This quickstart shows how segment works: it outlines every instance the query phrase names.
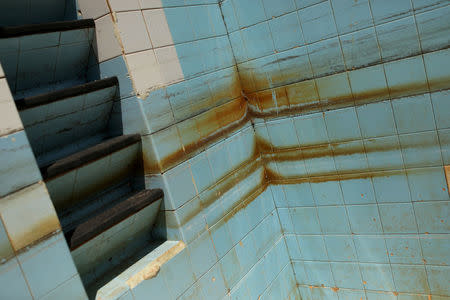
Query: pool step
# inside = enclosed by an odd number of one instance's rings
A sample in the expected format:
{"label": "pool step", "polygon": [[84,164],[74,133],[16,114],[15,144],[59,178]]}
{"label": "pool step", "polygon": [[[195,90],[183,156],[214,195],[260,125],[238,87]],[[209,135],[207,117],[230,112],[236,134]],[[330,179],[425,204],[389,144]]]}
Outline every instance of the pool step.
{"label": "pool step", "polygon": [[56,91],[20,99],[15,101],[30,142],[39,165],[47,165],[56,160],[84,149],[101,142],[111,136],[109,125],[110,116],[118,88],[118,81],[116,77],[112,77],[87,83]]}
{"label": "pool step", "polygon": [[16,26],[0,27],[0,59],[10,87],[15,99],[31,96],[86,82],[88,64],[94,57],[92,46],[95,30],[94,19],[66,21]]}

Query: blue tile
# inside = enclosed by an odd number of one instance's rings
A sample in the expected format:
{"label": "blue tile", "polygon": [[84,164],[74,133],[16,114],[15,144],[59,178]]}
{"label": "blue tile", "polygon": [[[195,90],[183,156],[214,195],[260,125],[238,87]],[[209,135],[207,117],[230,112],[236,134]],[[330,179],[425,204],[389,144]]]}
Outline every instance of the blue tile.
{"label": "blue tile", "polygon": [[263,4],[268,19],[272,17],[280,16],[281,15],[294,11],[296,8],[293,0],[287,0],[276,2],[274,2],[270,0],[263,0]]}
{"label": "blue tile", "polygon": [[310,6],[299,10],[298,12],[300,20],[305,37],[306,43],[312,43],[324,39],[332,37],[337,35],[337,32],[331,9],[330,3],[326,1],[316,5]]}
{"label": "blue tile", "polygon": [[163,276],[166,283],[168,287],[170,287],[169,291],[172,297],[175,298],[179,297],[196,279],[192,269],[191,262],[187,249],[184,249],[179,253],[163,265],[162,264],[160,272]]}
{"label": "blue tile", "polygon": [[325,242],[328,254],[330,261],[357,261],[356,250],[351,236],[339,236],[329,235],[324,237]]}
{"label": "blue tile", "polygon": [[252,0],[232,0],[235,10],[238,21],[241,28],[249,26],[265,20],[266,18],[265,11],[261,0],[254,1]]}
{"label": "blue tile", "polygon": [[243,273],[245,273],[256,263],[257,257],[254,255],[256,251],[255,244],[253,240],[253,235],[249,234],[241,240],[235,247],[235,250],[239,261],[239,265],[240,265],[243,271]]}
{"label": "blue tile", "polygon": [[[257,58],[274,53],[274,47],[270,32],[270,30],[267,22],[263,22],[253,26],[242,29],[242,37],[246,47],[247,51],[247,55],[248,59],[252,59]],[[253,13],[255,11],[252,9]]]}
{"label": "blue tile", "polygon": [[295,232],[294,228],[294,224],[291,217],[291,209],[284,208],[280,208],[276,211],[278,211],[278,213],[280,220],[281,227],[284,233],[293,233]]}
{"label": "blue tile", "polygon": [[429,203],[425,202],[417,202],[419,203],[414,203],[414,207],[419,233],[446,233],[450,232],[450,226],[447,221],[450,210],[450,206],[449,202],[433,202]]}
{"label": "blue tile", "polygon": [[342,180],[341,183],[342,190],[344,197],[344,202],[347,204],[363,204],[376,203],[375,199],[374,190],[370,179],[354,179],[350,180]]}
{"label": "blue tile", "polygon": [[336,286],[344,288],[357,289],[363,289],[361,276],[358,264],[354,263],[331,262],[331,268],[336,282]]}
{"label": "blue tile", "polygon": [[[353,32],[340,36],[341,45],[347,68],[350,69],[370,65],[377,63],[381,61],[381,57],[376,36],[375,29],[372,27]],[[365,55],[361,55],[362,52]]]}
{"label": "blue tile", "polygon": [[417,233],[417,226],[415,220],[412,204],[408,203],[397,203],[395,204],[380,204],[379,207],[380,214],[383,227],[385,233]]}
{"label": "blue tile", "polygon": [[378,236],[374,235],[364,236],[358,235],[354,237],[354,242],[359,262],[378,263],[389,263],[385,241],[383,236]]}
{"label": "blue tile", "polygon": [[298,241],[296,235],[284,235],[288,250],[289,257],[293,260],[300,259],[302,258],[302,253],[301,253]]}
{"label": "blue tile", "polygon": [[412,201],[419,201],[442,200],[449,200],[449,195],[447,190],[447,186],[444,173],[442,167],[438,167],[434,168],[430,168],[412,169],[407,171],[408,178],[410,190],[411,191]]}
{"label": "blue tile", "polygon": [[349,290],[341,289],[338,291],[339,299],[358,299],[363,300],[361,299],[367,300],[365,292],[361,290]]}
{"label": "blue tile", "polygon": [[366,291],[367,299],[368,300],[398,300],[398,297],[392,292],[388,293],[390,292],[371,291]]}
{"label": "blue tile", "polygon": [[403,98],[392,102],[398,130],[399,133],[409,133],[435,129],[435,126],[431,101],[429,94]]}
{"label": "blue tile", "polygon": [[438,129],[450,128],[450,93],[447,89],[447,91],[442,91],[431,94],[431,98],[433,106],[436,123]]}
{"label": "blue tile", "polygon": [[126,65],[122,56],[118,56],[118,57],[99,63],[100,75],[102,79],[108,78],[113,76],[117,76],[119,82],[120,90],[120,96],[123,97],[129,96],[133,93],[133,89],[131,81],[128,75],[128,70]]}
{"label": "blue tile", "polygon": [[250,297],[249,291],[247,285],[245,281],[241,280],[231,291],[231,292],[230,296],[232,300],[245,299],[249,299]]}
{"label": "blue tile", "polygon": [[355,108],[346,108],[337,110],[329,111],[325,113],[325,121],[327,126],[328,136],[331,142],[345,141],[357,139],[361,137],[358,121],[356,113]]}
{"label": "blue tile", "polygon": [[171,27],[172,38],[175,44],[185,42],[191,41],[195,39],[195,34],[193,28],[189,19],[188,7],[182,7],[166,8],[165,7],[164,11],[167,21],[170,29]]}
{"label": "blue tile", "polygon": [[[336,168],[335,163],[333,159],[333,155],[332,148],[328,145],[323,147],[319,150],[316,148],[307,149],[303,149],[302,152],[303,160],[309,176],[318,176],[322,174],[336,174]],[[320,153],[320,155],[316,154]]]}
{"label": "blue tile", "polygon": [[405,0],[401,0],[393,2],[388,0],[370,0],[370,4],[372,12],[375,25],[388,22],[399,19],[403,18],[412,14],[412,10],[411,1]]}
{"label": "blue tile", "polygon": [[229,214],[234,214],[230,220],[229,218],[228,225],[233,243],[233,244],[237,244],[251,229],[249,221],[246,215],[246,210],[243,210],[242,207],[238,207]]}
{"label": "blue tile", "polygon": [[285,185],[283,187],[286,197],[288,207],[305,206],[314,206],[315,204],[312,193],[310,184],[308,183],[296,184],[291,184]]}
{"label": "blue tile", "polygon": [[14,252],[11,246],[11,244],[4,226],[2,221],[0,224],[0,262],[4,262],[14,256]]}
{"label": "blue tile", "polygon": [[287,148],[298,147],[299,144],[296,132],[293,124],[292,119],[288,118],[286,119],[267,122],[267,126],[272,145],[276,148]]}
{"label": "blue tile", "polygon": [[[204,300],[205,298],[202,290],[199,281],[198,281],[195,283],[185,292],[177,299],[181,300]],[[148,296],[149,294],[145,295]]]}
{"label": "blue tile", "polygon": [[1,164],[0,171],[0,180],[2,183],[0,190],[0,196],[4,196],[14,191],[38,181],[41,179],[31,147],[30,147],[24,130],[11,134],[11,135],[0,137],[0,158]]}
{"label": "blue tile", "polygon": [[445,80],[443,82],[441,78],[448,78],[449,74],[448,72],[449,66],[450,49],[446,49],[437,51],[425,54],[423,57],[426,68],[427,76],[430,88],[430,90],[434,91],[438,90],[447,89],[448,87]]}
{"label": "blue tile", "polygon": [[368,169],[368,161],[364,152],[364,146],[362,141],[356,140],[357,141],[346,142],[335,145],[333,149],[334,156],[337,172],[342,174],[347,173],[352,173],[360,171],[364,171]]}
{"label": "blue tile", "polygon": [[370,169],[375,170],[383,170],[398,169],[403,168],[403,160],[399,141],[398,136],[386,136],[388,137],[375,138],[364,140],[365,150],[367,154],[367,158]]}
{"label": "blue tile", "polygon": [[422,133],[417,133],[402,135],[399,136],[400,143],[402,148],[402,152],[404,161],[406,167],[410,168],[417,167],[423,167],[438,166],[442,165],[442,161],[441,154],[440,145],[438,137],[437,132],[420,132]]}
{"label": "blue tile", "polygon": [[389,98],[389,93],[387,85],[386,78],[383,65],[377,65],[355,70],[348,73],[349,78],[352,90],[353,97],[356,104],[360,104],[372,102],[375,100],[385,100]]}
{"label": "blue tile", "polygon": [[164,175],[167,181],[167,188],[170,195],[166,195],[171,198],[171,202],[173,205],[173,207],[166,207],[166,209],[174,209],[179,207],[197,195],[190,168],[190,165],[187,163],[183,163],[170,170],[166,173]]}
{"label": "blue tile", "polygon": [[448,254],[448,249],[450,249],[450,238],[446,235],[438,235],[426,234],[420,236],[420,242],[422,249],[423,253],[423,257],[426,261],[427,264],[434,265],[443,265],[450,266],[450,257]]}
{"label": "blue tile", "polygon": [[[442,37],[450,35],[450,22],[447,17],[450,12],[450,7],[447,6],[437,9],[421,14],[416,14],[416,19],[418,30],[420,36],[420,40],[423,52],[427,52],[436,50],[441,49],[446,45],[446,39]],[[443,3],[446,1],[442,1]]]}
{"label": "blue tile", "polygon": [[432,294],[450,295],[450,287],[448,283],[448,278],[450,278],[450,267],[446,266],[427,266],[426,268],[427,270],[429,284]]}
{"label": "blue tile", "polygon": [[409,94],[415,94],[426,91],[428,90],[427,81],[422,57],[413,57],[395,61],[384,64],[385,71],[390,94],[392,98],[400,97],[405,95],[405,86],[411,87],[406,92]]}
{"label": "blue tile", "polygon": [[316,208],[312,207],[305,208],[299,207],[290,209],[292,220],[294,227],[296,233],[311,234],[321,234],[321,231],[316,213]]}
{"label": "blue tile", "polygon": [[391,269],[389,264],[371,264],[361,263],[360,268],[362,276],[363,281],[365,281],[365,288],[370,290],[385,291],[395,291],[394,283],[393,281]]}
{"label": "blue tile", "polygon": [[392,270],[397,291],[400,292],[425,293],[428,294],[430,290],[428,284],[426,271],[424,266],[398,265],[392,264]]}
{"label": "blue tile", "polygon": [[314,199],[317,205],[324,205],[343,204],[343,199],[341,190],[340,185],[338,181],[324,181],[326,182],[311,183],[311,188],[313,193]]}
{"label": "blue tile", "polygon": [[201,278],[199,280],[205,299],[210,299],[219,300],[223,298],[227,292],[227,288],[223,278],[221,269],[220,264],[216,264]]}
{"label": "blue tile", "polygon": [[[27,35],[20,37],[20,45],[21,51],[26,50],[36,49],[57,46],[60,40],[60,32],[49,32],[51,33],[39,34]],[[80,30],[75,30],[76,32],[80,32]],[[67,42],[62,41],[61,40],[62,44]],[[74,31],[67,31],[71,33]],[[66,31],[62,33],[67,33]]]}
{"label": "blue tile", "polygon": [[84,79],[89,56],[90,45],[87,41],[82,43],[76,44],[60,45],[58,51],[58,58],[56,64],[54,78],[55,81],[59,81],[75,79]]}
{"label": "blue tile", "polygon": [[390,236],[386,238],[386,244],[391,264],[397,263],[404,264],[421,264],[423,263],[420,245],[418,235],[409,235],[407,236]]}
{"label": "blue tile", "polygon": [[314,5],[315,4],[317,4],[321,2],[328,1],[326,0],[295,0],[296,5],[297,9],[299,9]]}
{"label": "blue tile", "polygon": [[[58,55],[58,47],[51,47],[49,48],[44,48],[25,51],[19,53],[19,61],[17,71],[17,81],[16,90],[18,91],[37,87],[51,83],[54,79],[54,72]],[[39,70],[36,76],[36,71],[31,72],[31,70]]]}
{"label": "blue tile", "polygon": [[377,205],[372,204],[365,205],[347,206],[348,213],[351,227],[353,233],[365,234],[366,233],[381,233],[382,229],[379,215]]}
{"label": "blue tile", "polygon": [[[66,299],[70,300],[87,299],[87,296],[83,284],[79,275],[76,275],[64,283],[59,286],[41,299],[46,300],[51,300]],[[132,298],[131,293],[128,292],[129,298],[121,297],[120,300],[131,300]]]}
{"label": "blue tile", "polygon": [[211,238],[208,232],[206,231],[192,242],[188,247],[192,264],[192,268],[195,275],[198,278],[206,272],[213,264],[217,262],[217,258],[214,249]]}
{"label": "blue tile", "polygon": [[[62,236],[62,234],[58,234],[56,238],[50,238],[49,240],[41,242],[41,243],[28,251],[19,255],[19,260],[28,283],[33,294],[37,298],[42,297],[43,296],[76,274],[77,272],[65,240]],[[46,276],[42,276],[42,271],[44,269],[49,271]]]}
{"label": "blue tile", "polygon": [[300,284],[307,284],[309,281],[306,274],[303,261],[292,261],[292,264],[297,282]]}
{"label": "blue tile", "polygon": [[274,44],[277,51],[283,51],[294,47],[299,46],[304,44],[303,37],[300,26],[296,11],[288,14],[269,20],[269,24],[273,39]]}
{"label": "blue tile", "polygon": [[316,42],[307,46],[311,64],[313,72],[315,77],[319,77],[332,74],[346,70],[345,69],[345,65],[341,48],[338,38],[335,37],[321,41]]}
{"label": "blue tile", "polygon": [[300,249],[302,255],[302,259],[307,260],[318,260],[327,261],[328,257],[325,246],[324,241],[322,236],[318,235],[298,235],[297,238]]}
{"label": "blue tile", "polygon": [[304,262],[305,269],[308,276],[310,285],[319,286],[324,285],[328,287],[332,287],[336,285],[335,284],[332,274],[329,262],[312,262],[306,261],[308,262]]}
{"label": "blue tile", "polygon": [[176,50],[178,57],[185,79],[201,75],[205,70],[204,58],[205,56],[201,49],[199,49],[199,41],[193,41],[195,42],[190,42],[176,45]]}
{"label": "blue tile", "polygon": [[385,101],[356,107],[360,126],[363,137],[378,137],[391,135],[396,134],[396,130],[394,118],[392,109],[390,101]]}
{"label": "blue tile", "polygon": [[264,267],[264,265],[260,260],[259,262],[255,264],[255,265],[246,277],[246,280],[250,295],[252,299],[257,299],[262,293],[266,287],[269,283],[266,278]]}
{"label": "blue tile", "polygon": [[16,259],[14,258],[5,263],[0,265],[0,287],[2,291],[2,297],[5,297],[5,299],[18,299],[22,300],[34,299],[31,295],[26,282],[19,265]]}
{"label": "blue tile", "polygon": [[197,189],[200,194],[203,191],[208,187],[213,184],[214,180],[209,164],[208,159],[205,152],[203,152],[196,156],[190,161],[193,178]]}
{"label": "blue tile", "polygon": [[446,1],[438,0],[412,0],[413,6],[417,14],[417,12],[421,12],[429,10],[443,6],[444,6],[448,3]]}
{"label": "blue tile", "polygon": [[328,143],[328,137],[325,123],[324,118],[322,113],[317,113],[311,115],[295,117],[294,120],[294,125],[296,129],[301,146],[306,146],[318,144]]}
{"label": "blue tile", "polygon": [[344,34],[353,31],[368,27],[372,25],[372,18],[369,6],[368,0],[358,1],[356,2],[352,0],[331,0],[334,14],[338,31],[340,34]]}
{"label": "blue tile", "polygon": [[381,54],[384,61],[387,61],[419,54],[420,50],[419,39],[414,19],[413,16],[376,26],[379,44],[381,49]]}
{"label": "blue tile", "polygon": [[438,131],[439,139],[441,147],[442,159],[443,157],[443,163],[446,165],[450,164],[450,130],[448,129],[444,130],[440,130]]}
{"label": "blue tile", "polygon": [[244,42],[243,41],[242,32],[240,31],[236,31],[231,33],[230,32],[229,37],[233,53],[237,63],[239,63],[244,62],[248,60],[247,53]]}
{"label": "blue tile", "polygon": [[384,176],[378,176],[373,178],[373,182],[375,193],[378,203],[401,202],[410,202],[411,200],[407,178],[405,173],[401,173],[399,174],[395,173]]}
{"label": "blue tile", "polygon": [[231,164],[225,142],[222,142],[212,147],[207,150],[207,154],[210,164],[212,172],[214,177],[214,181],[216,182],[231,171],[230,168]]}
{"label": "blue tile", "polygon": [[228,30],[228,32],[232,32],[238,29],[239,27],[233,5],[232,0],[226,0],[221,3],[221,7],[220,8],[223,14],[224,22]]}
{"label": "blue tile", "polygon": [[241,268],[236,252],[234,248],[233,248],[221,259],[220,263],[224,278],[226,285],[227,286],[231,288],[234,287],[241,277]]}
{"label": "blue tile", "polygon": [[231,249],[232,245],[232,241],[227,224],[222,220],[215,224],[210,230],[215,250],[216,250],[217,257],[220,259],[221,258]]}
{"label": "blue tile", "polygon": [[[288,207],[288,203],[286,198],[283,185],[270,185],[269,190],[270,188],[271,193],[272,193],[275,204],[276,207],[279,208],[283,207],[284,208]],[[295,193],[294,196],[295,198]]]}

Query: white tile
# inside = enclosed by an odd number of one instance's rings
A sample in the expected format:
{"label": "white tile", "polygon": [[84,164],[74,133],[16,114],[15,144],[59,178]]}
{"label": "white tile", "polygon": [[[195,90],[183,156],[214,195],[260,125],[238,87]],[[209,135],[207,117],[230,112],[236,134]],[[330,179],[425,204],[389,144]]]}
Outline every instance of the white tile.
{"label": "white tile", "polygon": [[13,100],[8,101],[0,101],[0,136],[2,136],[19,130],[23,129],[23,126],[17,110]]}
{"label": "white tile", "polygon": [[121,49],[116,37],[114,33],[114,27],[110,13],[109,14],[95,21],[96,29],[96,48],[94,45],[94,49],[97,49],[98,59],[99,63],[115,57],[121,54]]}
{"label": "white tile", "polygon": [[140,8],[139,1],[137,0],[109,0],[110,6],[111,4],[111,9],[116,12],[121,11],[139,10]]}
{"label": "white tile", "polygon": [[181,81],[184,79],[184,76],[176,50],[174,46],[169,46],[167,47],[155,49],[156,58],[159,64],[162,75],[164,82],[164,84],[168,84]]}
{"label": "white tile", "polygon": [[0,64],[0,78],[6,77],[5,76],[1,63]]}
{"label": "white tile", "polygon": [[165,14],[163,9],[154,9],[148,10],[143,11],[143,15],[145,20],[153,47],[159,47],[163,46],[172,45],[173,43],[172,35],[169,28]]}
{"label": "white tile", "polygon": [[141,8],[143,9],[154,8],[161,8],[163,7],[162,2],[161,0],[139,0]]}
{"label": "white tile", "polygon": [[44,183],[40,182],[11,194],[0,200],[0,213],[12,245],[15,251],[19,251],[30,244],[60,229],[60,224]]}
{"label": "white tile", "polygon": [[149,50],[131,54],[126,56],[127,61],[131,76],[134,83],[135,88],[138,95],[146,95],[152,89],[156,87],[161,85],[162,82],[160,72],[159,66],[156,60],[156,57],[153,50]]}
{"label": "white tile", "polygon": [[13,98],[7,81],[6,78],[2,78],[1,80],[0,78],[0,102],[6,102],[13,101]]}
{"label": "white tile", "polygon": [[109,9],[106,2],[108,0],[78,0],[79,9],[81,12],[83,19],[87,19],[89,18],[96,19],[108,13]]}
{"label": "white tile", "polygon": [[141,11],[131,11],[129,12],[125,12],[117,13],[117,23],[125,53],[129,53],[134,52],[145,50],[151,48],[150,38],[149,38],[143,16]]}

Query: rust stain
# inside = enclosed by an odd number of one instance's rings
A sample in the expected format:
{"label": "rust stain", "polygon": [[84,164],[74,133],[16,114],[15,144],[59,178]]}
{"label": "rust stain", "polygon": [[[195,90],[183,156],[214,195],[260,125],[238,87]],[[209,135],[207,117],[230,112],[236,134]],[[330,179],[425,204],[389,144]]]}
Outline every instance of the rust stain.
{"label": "rust stain", "polygon": [[[445,167],[444,165],[444,169],[447,183],[447,189],[449,192],[450,194],[450,188],[449,190],[450,184],[450,165],[446,165]],[[442,189],[445,191],[445,188]]]}
{"label": "rust stain", "polygon": [[339,288],[337,287],[333,287],[330,289],[337,293],[339,290]]}

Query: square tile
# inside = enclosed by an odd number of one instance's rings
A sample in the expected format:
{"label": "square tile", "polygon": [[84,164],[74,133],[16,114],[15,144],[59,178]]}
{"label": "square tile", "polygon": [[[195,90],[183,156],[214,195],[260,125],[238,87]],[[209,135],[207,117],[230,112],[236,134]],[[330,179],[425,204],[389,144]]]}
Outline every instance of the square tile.
{"label": "square tile", "polygon": [[392,135],[396,134],[396,129],[393,112],[390,101],[385,101],[359,106],[356,109],[358,116],[360,126],[362,135],[366,138],[373,137],[378,137]]}
{"label": "square tile", "polygon": [[192,268],[194,273],[197,278],[200,278],[211,266],[217,262],[217,259],[212,241],[209,233],[205,231],[205,232],[192,242],[188,247],[192,264]]}
{"label": "square tile", "polygon": [[[176,50],[174,46],[170,46],[166,47],[155,49],[155,54],[159,67],[160,75],[161,79],[161,83],[167,84],[174,83],[178,82],[184,79],[184,75],[181,66]],[[150,78],[156,77],[154,78],[157,83],[158,75],[157,73]],[[156,72],[157,68],[155,66],[153,72]]]}
{"label": "square tile", "polygon": [[308,261],[304,262],[305,270],[308,276],[310,285],[319,286],[323,284],[328,287],[336,286],[332,274],[329,262],[312,262]]}
{"label": "square tile", "polygon": [[286,118],[287,119],[272,121],[266,123],[272,145],[276,148],[291,148],[298,147],[299,143],[292,119]]}
{"label": "square tile", "polygon": [[346,73],[340,73],[316,79],[317,86],[321,105],[327,110],[331,110],[336,108],[347,107],[354,104],[352,92],[349,83],[348,77]]}
{"label": "square tile", "polygon": [[26,282],[20,267],[18,263],[16,258],[14,258],[5,263],[0,265],[0,287],[2,291],[2,297],[6,297],[8,299],[22,299],[24,300],[33,299]]}
{"label": "square tile", "polygon": [[123,45],[125,53],[129,53],[134,52],[150,49],[152,46],[147,31],[143,16],[141,11],[131,11],[127,12],[123,12],[117,13],[117,22],[118,28]]}
{"label": "square tile", "polygon": [[351,227],[353,233],[359,234],[378,233],[382,233],[382,229],[380,221],[380,217],[378,211],[377,205],[371,204],[366,205],[355,205],[347,206],[348,214]]}
{"label": "square tile", "polygon": [[364,140],[365,150],[367,154],[367,158],[370,170],[393,170],[403,168],[403,160],[399,140],[397,136],[386,136],[388,137],[375,138]]}
{"label": "square tile", "polygon": [[338,181],[325,181],[316,183],[312,182],[311,187],[315,202],[318,206],[323,205],[343,204],[343,199],[340,185]]}
{"label": "square tile", "polygon": [[387,233],[417,233],[417,227],[414,214],[413,207],[411,203],[398,203],[394,204],[380,204],[379,209],[384,232]]}
{"label": "square tile", "polygon": [[362,141],[356,140],[358,141],[345,142],[338,144],[333,147],[333,150],[336,167],[338,173],[341,174],[351,173],[364,171],[368,169],[368,161],[364,152],[364,146]]}
{"label": "square tile", "polygon": [[444,164],[446,165],[450,164],[450,130],[448,129],[444,130],[439,130],[438,133],[441,146],[441,150]]}
{"label": "square tile", "polygon": [[417,133],[402,135],[399,136],[400,143],[402,148],[403,158],[404,158],[405,166],[410,168],[415,167],[425,167],[438,166],[442,165],[442,161],[439,140],[436,132],[420,132],[422,133]]}
{"label": "square tile", "polygon": [[178,7],[165,7],[164,10],[165,17],[172,36],[172,39],[175,44],[191,41],[195,40],[195,36],[194,32],[193,27],[189,18],[188,7],[184,6]]}
{"label": "square tile", "polygon": [[394,113],[399,134],[417,132],[428,130],[435,130],[435,125],[432,106],[429,94],[424,94],[424,95],[405,97],[392,102]]}
{"label": "square tile", "polygon": [[413,6],[415,11],[417,12],[421,12],[431,10],[445,5],[446,3],[446,1],[438,0],[412,0]]}
{"label": "square tile", "polygon": [[420,54],[420,50],[419,39],[414,19],[412,16],[377,26],[376,28],[383,61],[387,61]]}
{"label": "square tile", "polygon": [[[75,276],[68,280],[46,295],[40,299],[47,300],[55,300],[65,298],[69,300],[86,299],[87,297],[83,284],[79,275],[75,275]],[[127,298],[121,297],[120,300],[129,300],[132,298]]]}
{"label": "square tile", "polygon": [[350,231],[347,214],[344,206],[328,206],[324,207],[318,207],[317,210],[320,222],[321,227],[324,234],[349,234]]}
{"label": "square tile", "polygon": [[388,0],[370,0],[370,4],[372,12],[375,25],[376,25],[396,20],[412,14],[412,8],[411,1],[403,0],[392,2]]}
{"label": "square tile", "polygon": [[295,208],[290,209],[292,220],[294,226],[295,232],[299,233],[308,234],[321,234],[321,231],[318,219],[317,217],[316,208],[312,207],[299,207]]}
{"label": "square tile", "polygon": [[328,253],[329,259],[332,261],[357,261],[356,250],[351,236],[337,236],[331,235],[329,236],[325,236],[324,238]]}
{"label": "square tile", "polygon": [[377,176],[372,179],[376,197],[378,203],[406,202],[410,202],[411,198],[409,190],[408,181],[405,173],[401,172],[402,173],[397,173],[388,174],[385,176]]}
{"label": "square tile", "polygon": [[426,67],[428,82],[429,82],[430,90],[433,91],[444,89],[448,89],[448,80],[447,80],[450,76],[448,69],[448,62],[450,55],[450,50],[448,49],[443,50],[425,54],[424,56],[424,62]]}
{"label": "square tile", "polygon": [[[77,272],[65,240],[61,233],[35,246],[26,252],[22,253],[18,257],[24,273],[33,295],[40,298],[76,274]],[[44,269],[49,270],[46,276],[42,276],[42,270]],[[49,266],[51,266],[50,271]]]}
{"label": "square tile", "polygon": [[342,180],[341,182],[341,186],[344,198],[344,202],[347,204],[363,204],[376,203],[374,189],[372,185],[372,180],[363,178],[362,179]]}
{"label": "square tile", "polygon": [[412,201],[418,201],[449,200],[449,195],[447,189],[447,185],[444,172],[442,167],[434,167],[430,168],[426,168],[414,169],[407,170],[408,180],[412,198]]}
{"label": "square tile", "polygon": [[294,11],[296,8],[295,4],[293,0],[282,1],[278,3],[276,3],[270,0],[263,0],[263,5],[268,19],[269,18],[278,16]]}
{"label": "square tile", "polygon": [[289,85],[285,88],[289,99],[290,107],[293,109],[297,109],[307,111],[311,113],[320,111],[319,98],[316,87],[315,80],[308,80],[297,83]]}
{"label": "square tile", "polygon": [[390,94],[392,98],[400,97],[405,95],[417,94],[423,92],[428,91],[425,72],[422,57],[413,57],[386,63],[385,66],[385,71]]}
{"label": "square tile", "polygon": [[[269,25],[272,35],[274,44],[277,51],[283,51],[294,47],[299,46],[304,44],[303,37],[300,26],[299,20],[296,11],[270,20],[269,21]],[[285,1],[281,3],[288,2]]]}
{"label": "square tile", "polygon": [[450,294],[450,289],[448,283],[448,279],[450,275],[450,267],[446,266],[427,266],[426,268],[428,276],[428,280],[431,291],[433,294],[437,294],[446,295]]}
{"label": "square tile", "polygon": [[[244,42],[246,46],[247,54],[248,59],[252,59],[257,58],[268,55],[274,53],[274,45],[271,36],[269,26],[267,22],[263,22],[252,26],[242,29],[242,37]],[[251,10],[254,11],[254,9]]]}
{"label": "square tile", "polygon": [[346,108],[337,110],[329,111],[325,113],[325,120],[327,127],[328,136],[331,142],[337,142],[358,139],[361,137],[358,121],[355,108]]}
{"label": "square tile", "polygon": [[430,289],[428,285],[427,279],[427,275],[424,266],[398,265],[392,264],[392,270],[397,291],[402,292],[425,293],[429,293]]}
{"label": "square tile", "polygon": [[322,113],[316,113],[309,115],[296,117],[292,120],[294,120],[294,124],[299,140],[301,146],[308,146],[312,145],[328,143],[328,137],[325,123],[324,118]]}
{"label": "square tile", "polygon": [[422,51],[427,52],[437,50],[443,48],[448,41],[447,37],[450,33],[450,25],[449,21],[446,17],[450,12],[450,8],[447,6],[426,12],[422,14],[416,14],[416,20],[422,48]]}
{"label": "square tile", "polygon": [[335,280],[337,286],[345,288],[358,289],[362,289],[362,281],[360,272],[358,264],[354,263],[330,262],[332,270]]}
{"label": "square tile", "polygon": [[216,252],[218,258],[221,259],[232,247],[232,242],[233,244],[231,237],[227,224],[222,218],[221,220],[211,227],[210,232],[210,233],[212,237],[214,248]]}
{"label": "square tile", "polygon": [[232,0],[232,3],[235,9],[235,11],[239,24],[240,28],[247,27],[265,20],[266,16],[263,4],[261,0],[254,1],[250,0]]}
{"label": "square tile", "polygon": [[287,204],[288,207],[307,206],[314,206],[315,204],[312,193],[310,184],[308,183],[295,184],[291,184],[285,185],[283,187]]}
{"label": "square tile", "polygon": [[384,236],[370,235],[364,236],[362,235],[358,235],[353,238],[359,262],[376,263],[389,263],[389,262]]}
{"label": "square tile", "polygon": [[373,100],[384,100],[389,99],[389,94],[383,65],[378,65],[351,71],[348,73],[351,87],[354,99],[356,104],[373,102]]}
{"label": "square tile", "polygon": [[313,72],[315,77],[319,77],[340,72],[345,70],[345,65],[341,48],[338,38],[335,37],[324,40],[319,41],[312,44],[308,44],[308,51]]}
{"label": "square tile", "polygon": [[414,202],[414,208],[417,222],[419,230],[419,233],[446,233],[450,231],[450,226],[448,220],[448,216],[450,212],[450,206],[449,202]]}
{"label": "square tile", "polygon": [[217,182],[231,171],[231,163],[225,142],[220,142],[222,143],[217,144],[210,148],[206,151],[214,179],[215,182]]}
{"label": "square tile", "polygon": [[162,81],[161,71],[157,60],[155,54],[154,50],[145,50],[147,51],[139,52],[135,53],[126,55],[126,59],[130,70],[131,79],[132,79],[138,96],[146,96],[150,90],[156,87],[161,85]]}
{"label": "square tile", "polygon": [[162,266],[160,271],[167,284],[168,288],[170,286],[169,293],[175,298],[181,295],[191,284],[195,282],[196,278],[194,274],[192,269],[191,262],[187,249],[184,249],[179,253]]}
{"label": "square tile", "polygon": [[[346,65],[348,69],[358,68],[364,66],[372,65],[380,62],[381,60],[380,51],[378,47],[378,43],[375,30],[373,27],[368,28],[353,32],[340,36],[341,45]],[[360,55],[363,53],[365,55]]]}
{"label": "square tile", "polygon": [[409,235],[407,236],[390,236],[386,238],[386,243],[389,257],[391,264],[397,263],[406,264],[421,264],[423,263],[421,251],[421,247],[419,243],[419,239],[418,235]]}
{"label": "square tile", "polygon": [[223,18],[224,22],[228,29],[229,33],[233,32],[239,29],[239,27],[235,11],[234,9],[232,0],[226,0],[221,3],[221,10],[223,14]]}
{"label": "square tile", "polygon": [[[60,229],[59,221],[44,183],[40,182],[23,189],[15,193],[10,194],[2,199],[0,206],[0,212],[2,220],[14,250],[18,251]],[[24,206],[30,208],[25,210],[23,208]]]}
{"label": "square tile", "polygon": [[368,0],[360,1],[345,0],[343,1],[335,0],[331,0],[333,6],[333,10],[336,21],[338,31],[340,34],[344,34],[353,31],[371,26],[373,22],[369,6]]}
{"label": "square tile", "polygon": [[360,268],[362,276],[363,281],[365,281],[365,288],[367,289],[381,291],[395,291],[394,283],[393,281],[391,269],[389,264],[371,264],[373,263],[368,264],[364,263],[365,264],[360,264]]}
{"label": "square tile", "polygon": [[168,196],[173,204],[173,207],[166,207],[166,209],[174,209],[178,208],[189,200],[197,195],[197,191],[193,181],[193,178],[189,163],[185,162],[171,169],[163,175],[165,176],[167,183],[167,189],[168,193],[167,198]]}
{"label": "square tile", "polygon": [[447,89],[447,91],[436,92],[431,94],[431,98],[436,124],[438,129],[450,128],[450,93]]}
{"label": "square tile", "polygon": [[299,10],[298,13],[302,27],[305,37],[306,43],[313,43],[323,39],[329,38],[337,35],[337,31],[334,20],[330,4],[327,0],[316,5],[310,6]]}

